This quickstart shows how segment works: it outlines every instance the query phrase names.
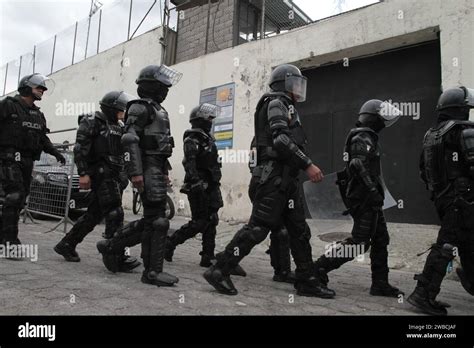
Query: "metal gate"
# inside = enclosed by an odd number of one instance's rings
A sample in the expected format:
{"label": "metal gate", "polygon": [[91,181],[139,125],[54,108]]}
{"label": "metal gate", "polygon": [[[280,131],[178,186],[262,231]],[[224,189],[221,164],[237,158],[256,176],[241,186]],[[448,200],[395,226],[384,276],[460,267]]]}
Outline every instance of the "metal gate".
{"label": "metal gate", "polygon": [[403,117],[394,127],[381,131],[382,161],[386,184],[396,200],[402,200],[403,209],[393,208],[385,212],[389,221],[398,222],[437,224],[438,220],[433,206],[429,200],[429,195],[419,177],[419,159],[423,137],[425,133],[435,120],[434,110],[441,91],[441,66],[439,40],[406,48],[386,52],[370,57],[350,60],[348,68],[340,63],[303,71],[308,78],[308,94],[307,101],[298,107],[301,118],[309,139],[309,152],[313,161],[327,174],[341,169],[344,165],[342,154],[345,140],[348,132],[355,124],[360,107],[368,99],[390,100],[397,102],[420,103],[420,117],[417,121],[411,117]]}

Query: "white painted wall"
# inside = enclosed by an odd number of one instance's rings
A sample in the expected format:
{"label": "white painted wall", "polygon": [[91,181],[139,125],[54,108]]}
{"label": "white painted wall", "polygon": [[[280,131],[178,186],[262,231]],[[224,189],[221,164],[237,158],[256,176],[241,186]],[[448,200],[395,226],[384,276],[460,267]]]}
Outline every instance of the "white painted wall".
{"label": "white painted wall", "polygon": [[[434,38],[435,32],[440,31],[442,65],[441,69],[443,88],[462,84],[474,87],[474,24],[473,0],[386,0],[386,1],[321,21],[279,36],[238,46],[177,64],[173,67],[185,74],[177,87],[172,88],[164,105],[169,110],[176,147],[171,162],[174,169],[171,174],[175,187],[176,200],[186,198],[178,192],[184,175],[182,164],[182,134],[188,126],[188,112],[198,104],[200,90],[230,82],[236,82],[236,93],[234,123],[234,149],[248,149],[253,131],[253,112],[259,98],[266,89],[266,82],[273,67],[281,63],[296,62],[302,66],[312,66],[381,51]],[[76,117],[55,115],[55,103],[64,101],[83,102],[97,102],[103,94],[112,89],[123,89],[134,94],[135,86],[133,82],[142,66],[159,62],[160,48],[158,41],[161,31],[158,29],[54,74],[57,85],[53,95],[41,103],[52,129],[68,128],[76,124]],[[227,219],[246,220],[250,212],[250,205],[247,195],[247,187],[250,175],[246,164],[224,164],[222,186],[225,207],[221,212],[221,217]],[[54,141],[65,140],[60,136],[53,136]],[[74,134],[69,133],[69,140],[73,140]]]}

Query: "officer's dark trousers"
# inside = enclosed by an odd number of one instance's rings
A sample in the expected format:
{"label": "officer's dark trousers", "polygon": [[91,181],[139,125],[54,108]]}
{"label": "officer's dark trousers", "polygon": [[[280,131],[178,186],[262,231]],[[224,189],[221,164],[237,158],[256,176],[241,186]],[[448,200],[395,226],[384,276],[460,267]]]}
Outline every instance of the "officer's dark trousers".
{"label": "officer's dark trousers", "polygon": [[474,205],[469,204],[474,201],[474,193],[472,193],[464,199],[456,200],[450,193],[445,197],[437,199],[435,203],[441,222],[441,226],[436,243],[432,247],[430,252],[427,257],[423,271],[421,274],[414,276],[418,281],[417,285],[426,289],[430,298],[434,299],[439,294],[442,281],[447,273],[447,269],[449,264],[456,256],[460,257],[462,267],[471,284],[474,284]]}
{"label": "officer's dark trousers", "polygon": [[144,191],[140,193],[143,206],[144,218],[144,227],[142,235],[142,250],[141,255],[145,269],[145,275],[150,271],[161,273],[163,269],[165,245],[167,234],[169,227],[169,222],[166,216],[166,198],[167,192],[166,165],[166,159],[158,156],[147,156],[143,158],[144,176]]}
{"label": "officer's dark trousers", "polygon": [[372,276],[373,281],[387,281],[389,272],[388,265],[388,254],[387,247],[389,243],[389,236],[383,211],[379,208],[369,208],[364,210],[354,217],[354,223],[352,231],[352,236],[341,242],[339,242],[326,254],[320,257],[315,263],[318,268],[323,268],[327,272],[331,271],[352,260],[360,253],[364,253],[370,249],[370,253]]}
{"label": "officer's dark trousers", "polygon": [[5,199],[2,208],[2,215],[0,219],[0,242],[8,242],[12,244],[20,243],[18,236],[18,228],[19,214],[25,203],[26,198],[30,191],[31,178],[34,160],[32,158],[23,156],[19,162],[12,159],[0,159],[0,183],[5,193]]}
{"label": "officer's dark trousers", "polygon": [[[274,268],[275,273],[287,272],[291,271],[290,245],[288,233],[285,229],[279,228],[270,230],[270,242],[269,253],[272,267]],[[260,178],[253,175],[249,187],[248,194],[252,203],[254,199],[259,182]]]}
{"label": "officer's dark trousers", "polygon": [[258,183],[255,192],[252,213],[248,224],[238,231],[222,253],[217,254],[217,266],[222,269],[224,274],[229,274],[230,270],[243,258],[248,255],[254,246],[262,242],[267,236],[270,230],[285,226],[289,233],[291,250],[296,266],[296,276],[298,280],[307,279],[313,275],[312,266],[312,260],[310,240],[311,234],[305,219],[303,204],[298,179],[289,177],[289,180],[282,180],[282,176],[274,176],[264,183]]}
{"label": "officer's dark trousers", "polygon": [[106,224],[105,235],[109,238],[113,236],[114,232],[123,225],[124,213],[122,208],[122,204],[120,182],[117,177],[108,177],[99,174],[91,177],[91,192],[92,198],[86,213],[78,219],[72,229],[66,235],[62,240],[68,242],[71,246],[75,246],[83,241],[84,238],[105,218]]}
{"label": "officer's dark trousers", "polygon": [[216,233],[216,227],[219,221],[217,213],[219,208],[223,206],[220,188],[217,184],[211,185],[204,191],[190,192],[188,198],[192,215],[192,220],[181,227],[169,238],[170,242],[175,246],[183,243],[187,240],[195,236],[199,233],[202,233],[202,250],[201,255],[205,255],[210,258],[214,258],[215,241]]}

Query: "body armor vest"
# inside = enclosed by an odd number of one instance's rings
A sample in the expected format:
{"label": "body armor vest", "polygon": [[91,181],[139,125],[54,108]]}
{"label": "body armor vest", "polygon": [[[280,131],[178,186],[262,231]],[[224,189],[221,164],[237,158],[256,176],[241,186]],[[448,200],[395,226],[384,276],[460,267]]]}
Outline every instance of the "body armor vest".
{"label": "body armor vest", "polygon": [[222,176],[221,171],[222,164],[219,161],[219,156],[215,142],[213,138],[200,129],[190,129],[185,132],[183,138],[184,140],[189,137],[191,137],[197,140],[199,144],[200,150],[196,158],[196,168],[199,172],[199,173],[204,175],[205,179],[209,179],[214,182],[219,182]]}
{"label": "body armor vest", "polygon": [[94,140],[93,147],[93,151],[94,160],[102,160],[111,165],[122,166],[123,164],[123,152],[121,144],[121,138],[123,134],[123,128],[117,123],[110,122],[103,113],[96,112],[96,116],[98,123],[98,133]]}
{"label": "body armor vest", "polygon": [[[378,136],[375,131],[369,128],[363,127],[353,129],[349,132],[344,148],[344,154],[347,154],[349,157],[346,166],[348,166],[351,160],[357,153],[351,150],[351,143],[354,137],[362,132],[369,133],[371,137],[371,140],[359,145],[365,150],[360,153],[367,158],[367,165],[366,169],[369,173],[371,177],[375,178],[382,189],[383,194],[384,183],[383,185],[381,166],[381,150],[377,140],[372,139]],[[348,170],[348,174],[351,180],[352,173]]]}
{"label": "body armor vest", "polygon": [[[273,137],[268,118],[268,105],[271,100],[279,97],[288,108],[289,103],[286,94],[282,92],[274,92],[270,93],[264,94],[257,105],[254,122],[255,130],[255,136],[252,142],[252,147],[256,145],[257,155],[257,159],[258,165],[262,164],[270,160],[278,160],[278,153],[273,148]],[[290,137],[300,149],[304,152],[304,148],[307,142],[297,111],[295,109],[291,120],[288,126],[291,133]]]}
{"label": "body armor vest", "polygon": [[150,155],[162,155],[167,157],[171,156],[174,145],[173,137],[171,135],[169,117],[167,111],[161,106],[152,100],[146,99],[140,99],[139,102],[146,104],[149,114],[149,119],[148,123],[144,128],[144,132],[142,137],[140,137],[140,148],[144,150],[145,154]]}
{"label": "body armor vest", "polygon": [[427,186],[430,191],[437,193],[444,191],[448,186],[450,182],[460,177],[465,177],[470,176],[465,165],[463,156],[460,152],[460,144],[451,144],[445,140],[449,132],[461,124],[470,128],[474,127],[474,123],[467,121],[452,121],[443,122],[433,128],[429,129],[424,138],[423,143],[423,151],[422,156],[424,164],[424,174]]}
{"label": "body armor vest", "polygon": [[11,152],[19,152],[25,156],[30,156],[36,159],[40,156],[42,149],[42,138],[47,131],[45,118],[39,109],[35,108],[29,108],[16,98],[8,97],[3,102],[5,117],[0,128],[0,147]]}

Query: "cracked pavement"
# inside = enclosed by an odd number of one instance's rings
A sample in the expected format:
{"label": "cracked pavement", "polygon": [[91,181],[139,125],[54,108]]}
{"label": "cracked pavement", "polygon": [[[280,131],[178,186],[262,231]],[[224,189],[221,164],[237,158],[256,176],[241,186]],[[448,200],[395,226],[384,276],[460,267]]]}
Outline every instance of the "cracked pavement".
{"label": "cracked pavement", "polygon": [[[336,299],[328,300],[297,296],[291,284],[272,282],[273,270],[270,265],[269,257],[265,252],[268,246],[269,239],[260,244],[240,263],[249,275],[245,278],[233,277],[233,281],[240,293],[236,296],[226,296],[218,293],[201,277],[205,269],[199,266],[201,242],[199,236],[177,247],[173,263],[165,262],[165,270],[181,279],[173,288],[161,288],[140,283],[141,266],[132,273],[122,273],[112,274],[105,269],[95,245],[100,238],[105,225],[100,225],[76,248],[81,257],[81,263],[68,263],[53,251],[53,247],[62,237],[62,230],[44,233],[56,225],[56,221],[37,221],[38,224],[20,222],[20,238],[24,244],[38,244],[38,259],[35,263],[27,259],[19,262],[0,258],[0,315],[417,315],[421,315],[402,299],[375,297],[369,294],[371,276],[368,257],[362,262],[354,261],[331,273],[329,287],[337,292]],[[392,283],[408,295],[414,288],[413,274],[422,268],[426,255],[417,258],[416,254],[428,248],[436,238],[437,226],[398,224],[389,224],[392,241],[390,248],[389,264],[391,268],[390,277]],[[474,313],[474,298],[465,292],[453,271],[445,280],[439,298],[451,304],[449,315],[470,315]],[[312,232],[313,255],[315,259],[324,252],[332,236],[327,234],[324,242],[318,236],[332,232],[339,238],[349,231],[351,226],[347,224],[320,224],[308,219]],[[221,251],[241,225],[220,221],[215,249]],[[175,230],[189,219],[176,216],[170,223]],[[131,248],[131,255],[139,257],[140,246]],[[126,222],[139,218],[127,212]]]}

